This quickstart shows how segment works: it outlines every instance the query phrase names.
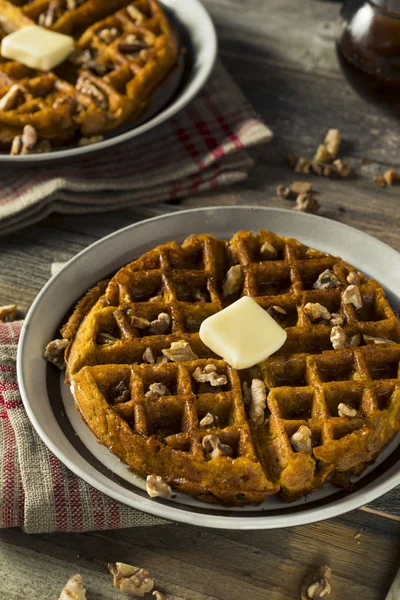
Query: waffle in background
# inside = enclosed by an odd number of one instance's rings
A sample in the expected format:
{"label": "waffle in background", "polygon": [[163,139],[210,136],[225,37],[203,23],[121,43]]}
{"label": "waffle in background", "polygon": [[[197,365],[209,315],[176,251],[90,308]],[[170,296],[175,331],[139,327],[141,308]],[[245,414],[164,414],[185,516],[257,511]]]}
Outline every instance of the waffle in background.
{"label": "waffle in background", "polygon": [[0,0],[1,23],[0,28],[1,38],[18,28],[31,24],[38,24],[55,31],[73,36],[76,41],[76,50],[71,57],[52,72],[44,72],[32,69],[14,61],[0,59],[0,145],[9,149],[14,139],[21,134],[25,125],[29,124],[35,129],[39,142],[45,140],[54,145],[64,144],[78,138],[105,134],[126,122],[135,120],[146,108],[153,92],[177,63],[178,42],[157,0],[46,0],[34,0],[30,2],[11,2]]}

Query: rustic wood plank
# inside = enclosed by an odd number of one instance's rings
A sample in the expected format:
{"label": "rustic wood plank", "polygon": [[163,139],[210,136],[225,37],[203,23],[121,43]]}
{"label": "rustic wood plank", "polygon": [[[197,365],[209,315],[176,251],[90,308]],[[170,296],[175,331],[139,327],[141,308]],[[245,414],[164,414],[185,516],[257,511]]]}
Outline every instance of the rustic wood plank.
{"label": "rustic wood plank", "polygon": [[105,568],[108,562],[117,560],[140,565],[150,570],[156,578],[159,588],[166,592],[168,600],[242,600],[247,597],[256,600],[298,600],[302,581],[307,572],[322,564],[329,564],[333,571],[333,599],[360,598],[367,600],[383,600],[398,566],[398,541],[400,525],[357,511],[342,518],[302,527],[268,531],[240,532],[202,529],[180,524],[85,534],[53,534],[28,536],[19,530],[0,531],[0,598],[7,600],[20,600],[29,591],[26,597],[54,600],[69,576],[77,572],[82,575],[87,586],[89,600],[113,600],[121,597],[120,593],[112,589],[110,576]]}

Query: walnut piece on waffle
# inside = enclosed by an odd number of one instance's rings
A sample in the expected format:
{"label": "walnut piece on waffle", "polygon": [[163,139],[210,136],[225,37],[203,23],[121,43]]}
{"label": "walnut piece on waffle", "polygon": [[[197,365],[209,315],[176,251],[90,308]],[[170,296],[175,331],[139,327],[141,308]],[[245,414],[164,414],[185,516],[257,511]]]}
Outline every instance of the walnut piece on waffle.
{"label": "walnut piece on waffle", "polygon": [[154,91],[162,82],[176,64],[178,53],[177,35],[170,25],[157,0],[23,0],[16,2],[0,0],[0,41],[9,33],[27,25],[37,25],[74,37],[76,49],[70,57],[51,72],[35,70],[15,61],[3,59],[0,65],[0,147],[10,148],[14,142],[13,154],[17,154],[17,142],[27,124],[33,127],[39,141],[37,151],[43,151],[43,140],[56,146],[81,138],[94,141],[128,121],[136,120],[147,106]]}
{"label": "walnut piece on waffle", "polygon": [[[220,240],[210,235],[190,236],[182,245],[172,242],[155,248],[119,270],[107,283],[102,283],[84,297],[61,333],[68,342],[66,379],[72,389],[78,409],[95,437],[142,477],[159,477],[166,485],[206,501],[239,506],[263,501],[266,497],[279,492],[284,500],[292,501],[321,487],[326,481],[346,486],[372,462],[393,438],[400,427],[400,324],[378,283],[363,276],[339,258],[314,250],[294,240],[263,231],[257,233],[239,232],[230,240]],[[287,342],[264,362],[249,369],[235,370],[201,343],[198,331],[203,321],[244,295],[250,296],[287,330]],[[239,264],[242,272],[240,286],[227,296],[223,288],[232,265]],[[347,342],[340,350],[332,348],[331,331],[339,321]],[[357,303],[349,302],[348,282],[357,287]],[[163,322],[161,330],[151,324]]]}

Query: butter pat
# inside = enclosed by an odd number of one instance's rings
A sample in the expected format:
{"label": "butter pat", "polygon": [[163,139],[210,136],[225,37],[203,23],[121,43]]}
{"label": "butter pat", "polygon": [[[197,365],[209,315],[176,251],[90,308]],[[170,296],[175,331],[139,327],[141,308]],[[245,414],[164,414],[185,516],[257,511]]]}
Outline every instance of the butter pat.
{"label": "butter pat", "polygon": [[36,25],[32,25],[17,30],[3,38],[1,45],[1,55],[6,58],[19,62],[31,68],[46,71],[51,70],[66,59],[74,49],[74,39],[70,36],[54,32]]}
{"label": "butter pat", "polygon": [[276,323],[274,319],[250,297],[244,296],[226,308],[205,320],[201,325],[199,333],[203,343],[233,367],[237,369],[248,368],[264,360],[283,346],[287,338],[287,332]]}

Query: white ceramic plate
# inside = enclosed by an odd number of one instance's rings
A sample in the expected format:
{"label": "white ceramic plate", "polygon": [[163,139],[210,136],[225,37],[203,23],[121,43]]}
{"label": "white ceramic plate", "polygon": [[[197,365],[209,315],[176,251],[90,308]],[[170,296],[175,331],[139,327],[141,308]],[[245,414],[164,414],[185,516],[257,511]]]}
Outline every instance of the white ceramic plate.
{"label": "white ceramic plate", "polygon": [[64,159],[101,150],[137,137],[149,131],[170,118],[187,105],[199,92],[206,82],[211,72],[215,62],[217,50],[217,41],[215,29],[209,14],[199,0],[159,0],[167,15],[178,30],[181,40],[181,47],[186,48],[186,53],[182,55],[177,69],[172,72],[153,95],[149,107],[139,120],[130,126],[126,125],[106,135],[102,141],[94,144],[82,147],[75,146],[46,153],[26,155],[11,156],[7,154],[0,154],[0,162],[11,162],[15,164],[34,163]]}
{"label": "white ceramic plate", "polygon": [[274,497],[267,499],[261,506],[232,509],[210,506],[180,493],[172,500],[150,499],[145,492],[143,480],[131,474],[125,466],[105,448],[98,444],[75,410],[72,397],[57,369],[42,359],[44,345],[59,335],[58,330],[68,312],[89,287],[157,244],[172,240],[181,241],[189,235],[208,232],[222,238],[230,236],[239,229],[249,230],[268,229],[283,235],[296,238],[308,245],[341,257],[381,283],[385,287],[393,307],[400,308],[400,282],[399,278],[400,256],[396,251],[372,237],[334,221],[285,210],[254,207],[221,207],[183,211],[139,222],[102,239],[81,252],[47,283],[34,302],[25,320],[18,351],[18,376],[21,393],[28,414],[39,435],[56,456],[77,475],[102,492],[128,505],[164,518],[210,527],[241,529],[275,528],[303,524],[335,516],[362,506],[400,484],[400,448],[398,436],[358,482],[351,494],[330,486],[292,504],[286,504]]}

